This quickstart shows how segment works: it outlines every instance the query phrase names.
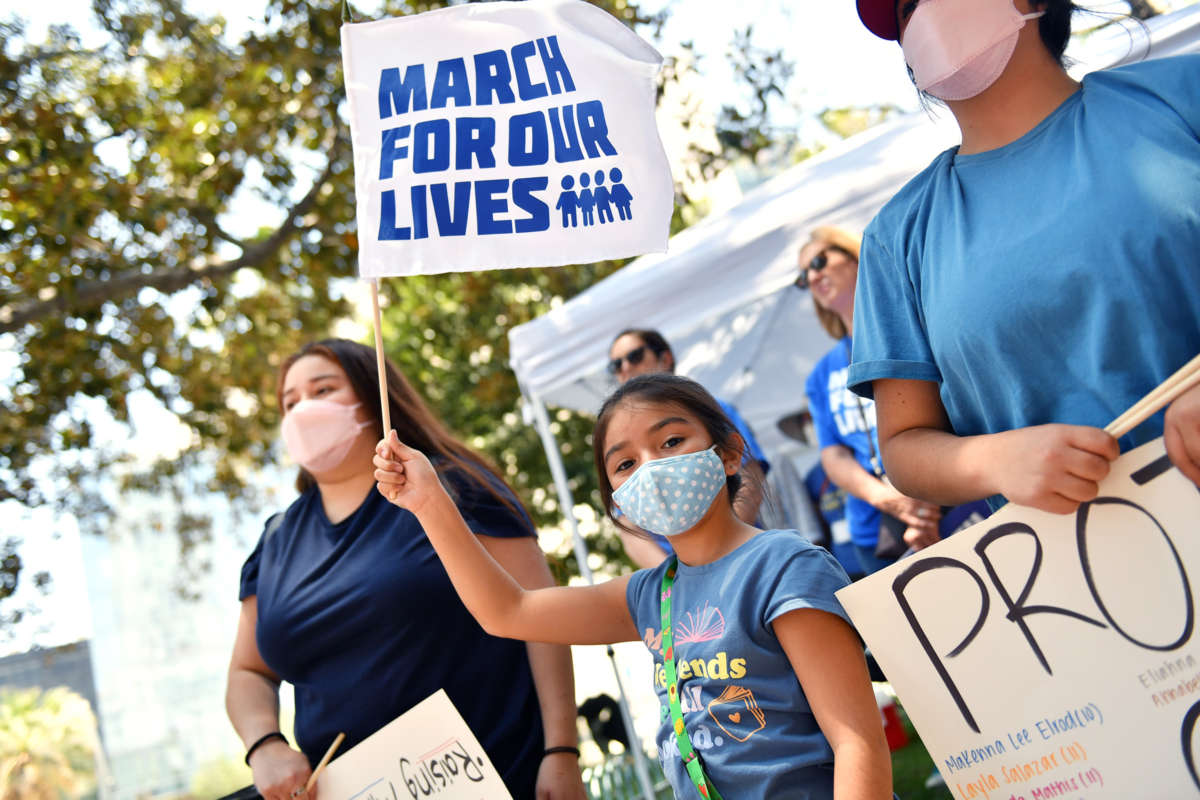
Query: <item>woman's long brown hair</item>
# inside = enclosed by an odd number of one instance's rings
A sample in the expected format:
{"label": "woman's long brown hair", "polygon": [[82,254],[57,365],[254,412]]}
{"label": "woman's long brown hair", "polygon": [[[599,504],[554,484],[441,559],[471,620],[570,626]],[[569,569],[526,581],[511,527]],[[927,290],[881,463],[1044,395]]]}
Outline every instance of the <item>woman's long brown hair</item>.
{"label": "woman's long brown hair", "polygon": [[[440,476],[457,468],[521,519],[527,521],[529,517],[514,493],[507,497],[497,486],[511,489],[499,471],[483,457],[458,440],[433,413],[389,358],[385,363],[391,423],[401,442],[421,452],[431,459]],[[309,355],[320,355],[338,363],[344,371],[357,397],[374,423],[376,431],[382,431],[383,422],[374,349],[347,339],[330,338],[307,344],[284,361],[279,371],[277,386],[277,401],[282,414],[283,408],[282,395],[286,374],[299,359]],[[301,467],[296,482],[297,491],[303,492],[315,484],[313,477]],[[443,483],[454,496],[453,484],[443,479]]]}

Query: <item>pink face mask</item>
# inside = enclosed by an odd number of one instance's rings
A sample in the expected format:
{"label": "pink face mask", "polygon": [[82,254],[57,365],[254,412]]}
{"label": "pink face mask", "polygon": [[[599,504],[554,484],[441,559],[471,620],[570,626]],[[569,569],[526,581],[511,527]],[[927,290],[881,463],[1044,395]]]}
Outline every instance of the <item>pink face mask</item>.
{"label": "pink face mask", "polygon": [[346,405],[332,401],[319,399],[305,399],[296,403],[286,414],[282,423],[282,435],[291,458],[310,472],[317,473],[336,468],[343,463],[360,431],[370,426],[371,422],[359,422],[356,418],[355,411],[361,404]]}
{"label": "pink face mask", "polygon": [[980,94],[1000,76],[1012,56],[1020,30],[1027,20],[1042,16],[1045,11],[1021,15],[1010,0],[923,0],[912,13],[901,42],[905,59],[912,72],[917,88],[943,100],[963,100]]}

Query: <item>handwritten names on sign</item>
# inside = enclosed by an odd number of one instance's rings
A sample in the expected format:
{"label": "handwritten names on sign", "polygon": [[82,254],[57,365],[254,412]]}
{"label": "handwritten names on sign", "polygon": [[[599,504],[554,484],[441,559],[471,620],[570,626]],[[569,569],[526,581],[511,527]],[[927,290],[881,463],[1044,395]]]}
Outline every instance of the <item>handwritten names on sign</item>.
{"label": "handwritten names on sign", "polygon": [[511,800],[511,796],[481,746],[443,690],[439,690],[329,764],[318,780],[317,788],[321,800],[415,800],[434,796],[448,800]]}
{"label": "handwritten names on sign", "polygon": [[1200,491],[1168,462],[1160,439],[1121,456],[1101,486],[1100,496],[1071,515],[1055,515],[1011,504],[976,526],[841,591],[838,596],[892,684],[955,797],[964,799],[1039,800],[1046,798],[1175,798],[1199,796],[1200,640],[1195,637],[1196,593],[1193,577],[1200,573]]}

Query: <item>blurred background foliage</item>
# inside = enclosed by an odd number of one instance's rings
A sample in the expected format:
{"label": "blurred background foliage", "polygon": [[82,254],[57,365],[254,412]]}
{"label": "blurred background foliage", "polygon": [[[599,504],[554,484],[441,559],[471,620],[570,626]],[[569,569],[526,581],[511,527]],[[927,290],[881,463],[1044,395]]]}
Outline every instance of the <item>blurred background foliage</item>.
{"label": "blurred background foliage", "polygon": [[87,699],[65,688],[6,690],[0,691],[0,800],[46,800],[93,795],[96,786],[95,761],[99,745],[96,720]]}

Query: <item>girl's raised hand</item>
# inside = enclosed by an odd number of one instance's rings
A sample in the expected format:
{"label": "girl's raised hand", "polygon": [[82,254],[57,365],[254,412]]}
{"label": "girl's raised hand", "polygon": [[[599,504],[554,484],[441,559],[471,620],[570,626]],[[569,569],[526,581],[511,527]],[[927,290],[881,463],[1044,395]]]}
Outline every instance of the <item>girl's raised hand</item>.
{"label": "girl's raised hand", "polygon": [[424,454],[401,443],[395,430],[391,430],[377,445],[373,461],[376,469],[374,474],[380,493],[391,502],[418,515],[431,499],[445,492],[435,470]]}

